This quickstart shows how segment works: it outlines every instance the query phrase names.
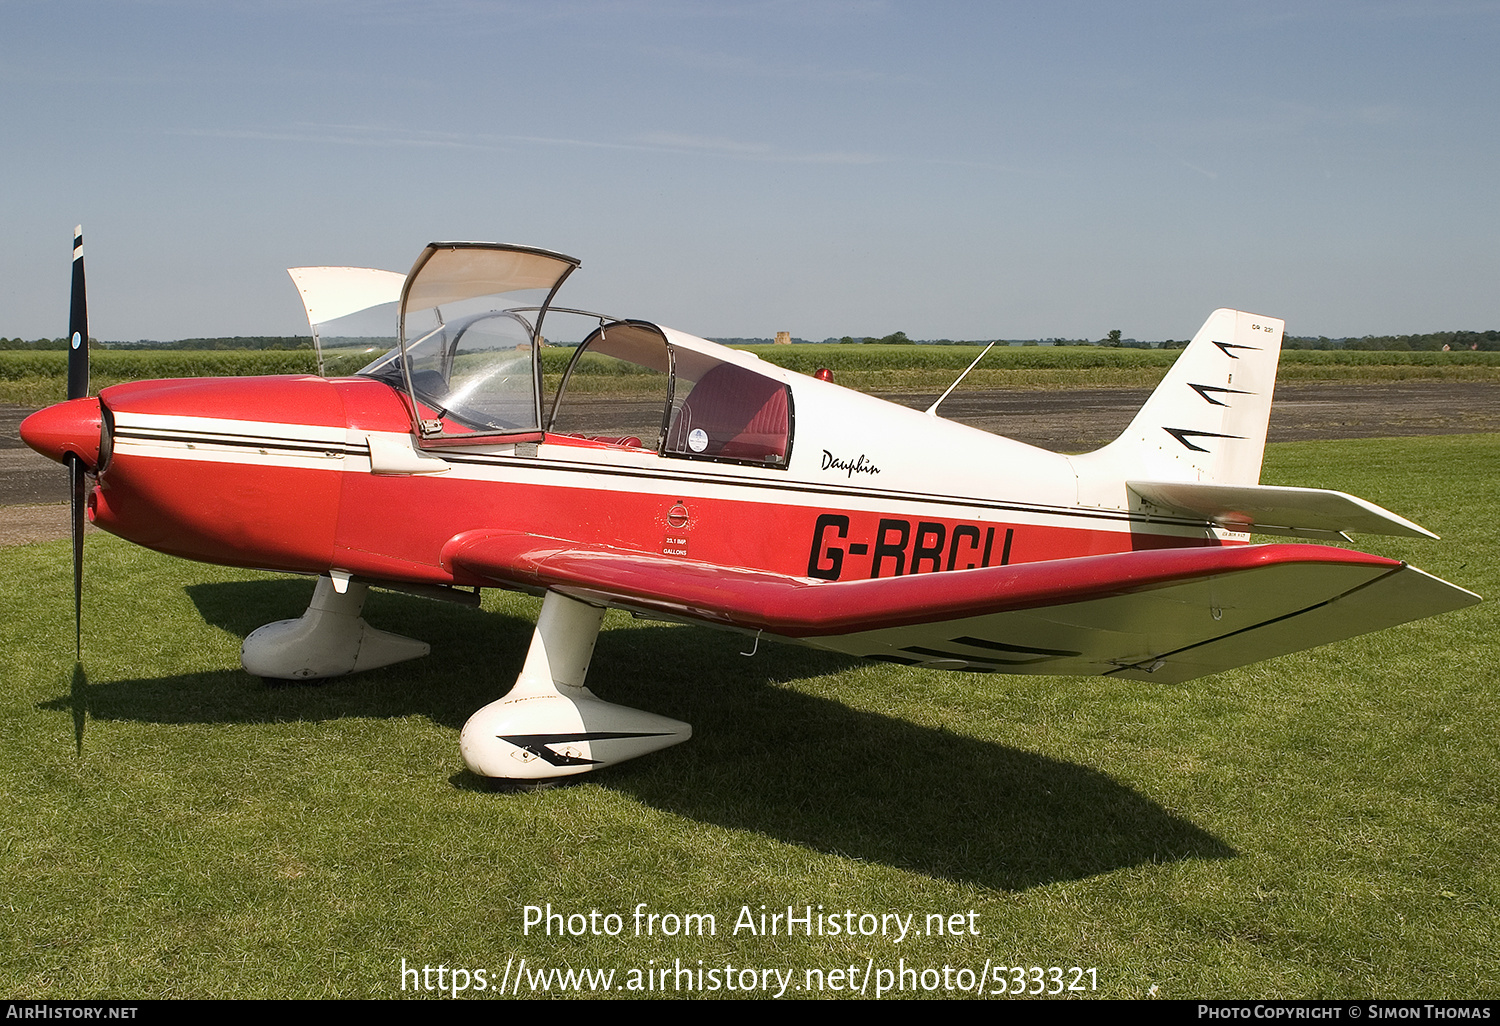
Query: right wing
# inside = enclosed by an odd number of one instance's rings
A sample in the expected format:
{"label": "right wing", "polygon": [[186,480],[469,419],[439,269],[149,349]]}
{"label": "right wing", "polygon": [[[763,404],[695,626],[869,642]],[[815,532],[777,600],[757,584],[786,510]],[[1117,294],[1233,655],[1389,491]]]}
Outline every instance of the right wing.
{"label": "right wing", "polygon": [[1148,550],[958,571],[856,581],[826,582],[510,532],[476,531],[455,536],[443,549],[443,563],[461,580],[526,590],[553,590],[587,602],[748,632],[761,632],[849,654],[887,661],[970,671],[1083,675],[1112,674],[1171,683],[1472,605],[1480,597],[1392,559],[1318,545],[1269,545]]}

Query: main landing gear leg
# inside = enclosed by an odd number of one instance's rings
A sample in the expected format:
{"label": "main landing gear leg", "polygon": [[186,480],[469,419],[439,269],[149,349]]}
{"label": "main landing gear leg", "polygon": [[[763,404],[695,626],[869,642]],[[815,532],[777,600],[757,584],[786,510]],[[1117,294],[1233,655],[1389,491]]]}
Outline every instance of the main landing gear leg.
{"label": "main landing gear leg", "polygon": [[601,701],[583,684],[605,610],[555,592],[547,592],[522,672],[510,693],[478,711],[466,723],[461,736],[461,751],[468,769],[482,776],[533,782],[574,775],[630,759],[687,740],[692,733],[689,723]]}
{"label": "main landing gear leg", "polygon": [[429,654],[430,646],[424,642],[372,628],[360,616],[368,591],[368,585],[350,580],[346,574],[319,577],[311,603],[301,618],[270,623],[252,632],[242,643],[241,663],[249,673],[268,678],[301,679],[332,677],[375,668]]}

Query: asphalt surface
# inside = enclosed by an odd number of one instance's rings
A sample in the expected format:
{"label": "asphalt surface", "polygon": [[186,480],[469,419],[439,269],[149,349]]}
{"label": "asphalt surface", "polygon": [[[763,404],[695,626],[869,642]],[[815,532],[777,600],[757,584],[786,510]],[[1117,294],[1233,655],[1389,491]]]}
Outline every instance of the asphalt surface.
{"label": "asphalt surface", "polygon": [[[1500,432],[1500,384],[1487,382],[1415,382],[1350,384],[1320,383],[1278,386],[1267,439],[1272,442],[1322,439]],[[1087,389],[1060,391],[958,391],[945,400],[939,412],[945,418],[1048,449],[1067,452],[1089,451],[1110,441],[1124,429],[1150,393],[1150,389]],[[19,423],[31,410],[0,403],[0,508],[0,530],[0,545],[66,536],[67,511],[54,506],[68,502],[67,476],[62,467],[34,453],[19,440]],[[916,409],[925,409],[938,395],[884,394],[885,399]]]}
{"label": "asphalt surface", "polygon": [[[1500,383],[1419,381],[1382,383],[1322,383],[1277,385],[1268,432],[1269,443],[1322,439],[1500,432]],[[1151,389],[1082,389],[1062,391],[989,391],[955,392],[938,409],[943,417],[1055,451],[1084,453],[1117,438],[1149,396]],[[885,399],[924,410],[938,396],[882,395]]]}

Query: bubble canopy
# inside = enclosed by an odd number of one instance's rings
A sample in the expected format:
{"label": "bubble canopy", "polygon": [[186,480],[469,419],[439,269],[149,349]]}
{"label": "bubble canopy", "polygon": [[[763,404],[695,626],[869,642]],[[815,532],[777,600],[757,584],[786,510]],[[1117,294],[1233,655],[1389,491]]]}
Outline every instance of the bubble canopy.
{"label": "bubble canopy", "polygon": [[379,361],[363,372],[389,378],[398,374],[412,398],[417,431],[424,443],[473,442],[482,436],[511,436],[541,431],[539,348],[544,317],[559,287],[581,262],[573,257],[541,249],[494,243],[436,242],[425,247],[405,279],[400,298],[397,360]]}
{"label": "bubble canopy", "polygon": [[[663,457],[786,468],[791,449],[792,395],[781,374],[768,373],[757,358],[645,321],[625,321],[596,312],[552,306],[558,289],[580,262],[550,251],[492,243],[432,243],[424,250],[401,287],[398,345],[358,372],[406,393],[418,447],[430,448],[544,441],[653,453]],[[595,324],[577,344],[559,377],[557,360],[550,361],[557,384],[548,417],[543,418],[542,319],[549,313],[581,317]],[[617,378],[629,387],[599,388]]]}
{"label": "bubble canopy", "polygon": [[552,294],[580,263],[578,259],[545,250],[501,244],[469,242],[430,243],[419,256],[406,278],[401,297],[401,314],[403,326],[409,313],[478,298],[534,289],[544,289]]}

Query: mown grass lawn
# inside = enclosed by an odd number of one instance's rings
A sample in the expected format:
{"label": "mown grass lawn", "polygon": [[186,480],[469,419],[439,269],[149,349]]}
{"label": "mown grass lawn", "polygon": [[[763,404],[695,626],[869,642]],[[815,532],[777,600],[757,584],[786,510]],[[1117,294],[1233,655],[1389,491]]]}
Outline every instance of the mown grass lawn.
{"label": "mown grass lawn", "polygon": [[[951,997],[948,983],[1013,984],[994,967],[1061,967],[1084,996],[1500,996],[1500,832],[1497,828],[1500,630],[1492,604],[1173,687],[1091,678],[979,677],[877,665],[767,643],[747,659],[741,637],[609,615],[589,681],[605,697],[693,722],[693,741],[559,790],[518,795],[490,792],[461,772],[456,733],[470,712],[505,691],[521,664],[537,602],[489,592],[480,611],[377,592],[365,612],[370,621],[432,642],[428,660],[314,686],[267,685],[238,669],[239,641],[255,625],[300,613],[312,583],[176,561],[97,534],[87,544],[85,680],[73,680],[68,544],[0,549],[5,624],[0,669],[0,989],[12,997],[391,997],[416,993],[415,967],[460,968],[494,988],[507,968],[615,970],[611,993],[627,997],[664,966],[717,971],[723,997],[726,967],[789,972],[788,996],[835,969],[913,970],[906,993]],[[1443,542],[1358,539],[1489,597],[1500,591],[1500,435],[1272,445],[1264,481],[1344,488],[1443,533]],[[939,936],[760,935],[734,929],[742,909],[910,916],[914,935],[938,912],[961,932]],[[620,935],[550,936],[524,926],[527,905],[620,915]],[[644,902],[646,915],[713,914],[713,936],[635,936],[633,911]]]}

